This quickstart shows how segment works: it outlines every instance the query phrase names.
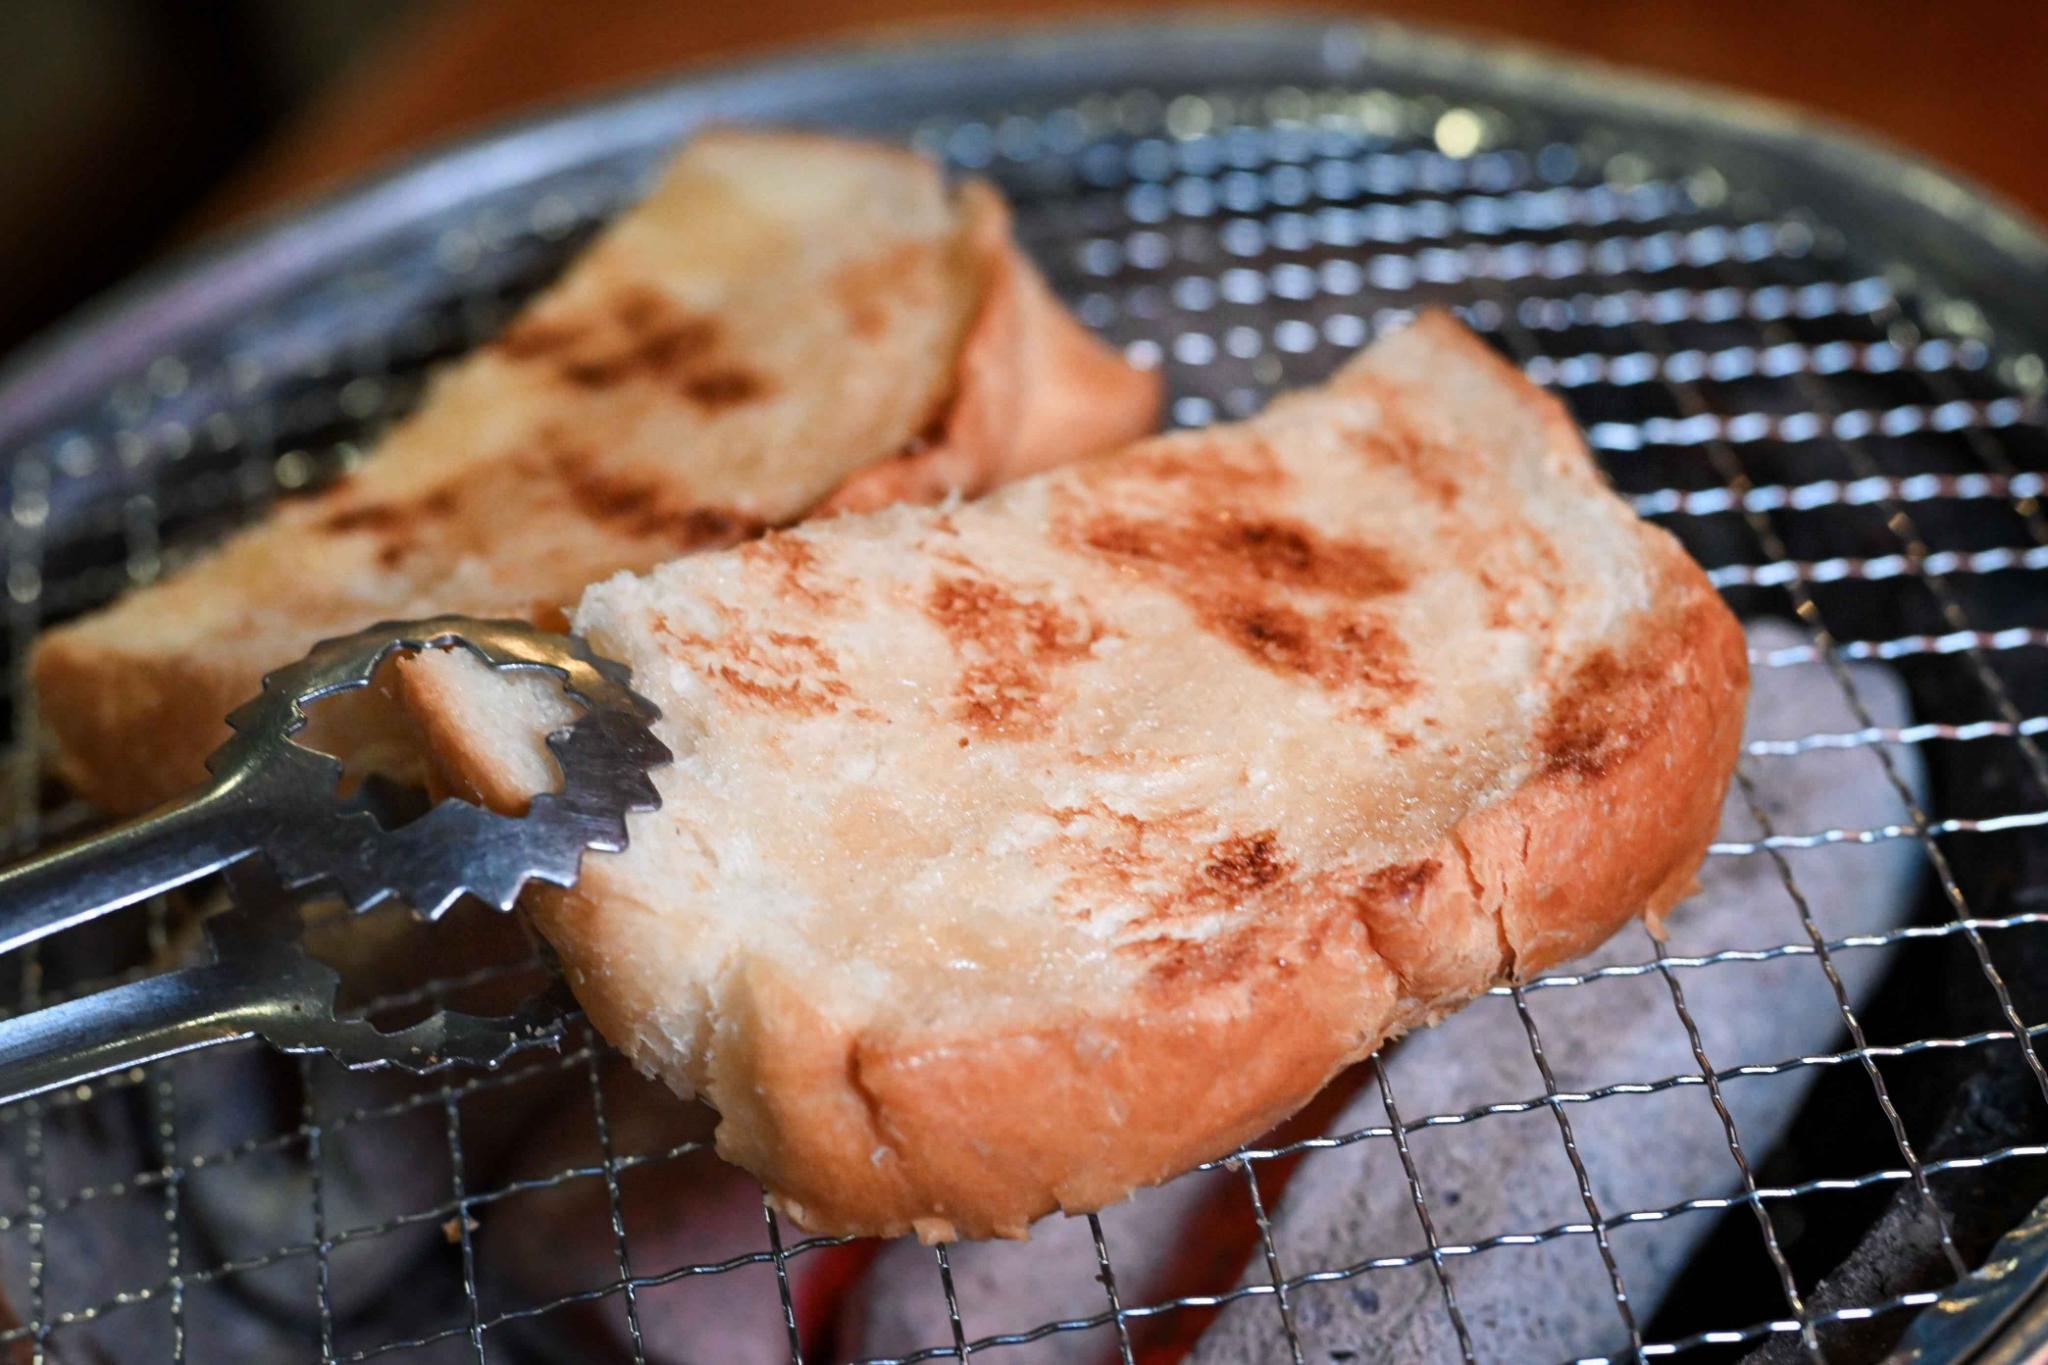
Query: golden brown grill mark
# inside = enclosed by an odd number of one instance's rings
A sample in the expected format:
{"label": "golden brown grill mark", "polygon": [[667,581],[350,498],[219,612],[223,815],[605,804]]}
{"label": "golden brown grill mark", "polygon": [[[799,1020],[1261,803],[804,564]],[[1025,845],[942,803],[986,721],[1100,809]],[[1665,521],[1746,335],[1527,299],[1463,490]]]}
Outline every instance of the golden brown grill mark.
{"label": "golden brown grill mark", "polygon": [[1290,480],[1275,451],[1264,439],[1226,444],[1185,436],[1158,441],[1110,461],[1080,468],[1080,477],[1094,487],[1133,485],[1152,493],[1168,489],[1191,504],[1223,506],[1250,493],[1273,494],[1283,490]]}
{"label": "golden brown grill mark", "polygon": [[381,567],[392,570],[422,546],[422,537],[433,523],[450,518],[457,510],[459,499],[453,487],[442,486],[410,501],[367,502],[334,510],[313,523],[316,530],[334,535],[367,535],[376,538],[375,558]]}
{"label": "golden brown grill mark", "polygon": [[739,553],[753,560],[764,562],[775,570],[777,587],[785,597],[814,609],[822,609],[845,596],[841,591],[821,584],[813,575],[819,563],[817,551],[806,538],[778,530],[744,546]]}
{"label": "golden brown grill mark", "polygon": [[838,713],[841,702],[850,698],[850,688],[839,675],[839,662],[834,653],[813,635],[771,630],[757,636],[737,629],[717,639],[679,628],[666,617],[657,617],[654,628],[671,643],[671,652],[716,681],[735,703],[802,717]]}
{"label": "golden brown grill mark", "polygon": [[810,686],[800,679],[765,682],[731,665],[718,665],[713,670],[730,692],[757,702],[771,709],[799,715],[815,715],[837,712],[837,700],[846,696],[845,685],[834,680]]}
{"label": "golden brown grill mark", "polygon": [[1017,739],[1043,735],[1050,727],[1052,719],[1047,695],[1055,667],[1086,656],[1100,636],[1100,629],[1047,602],[1020,598],[1002,585],[983,579],[954,575],[938,579],[926,601],[926,614],[947,636],[964,664],[955,692],[954,719],[986,738]]}
{"label": "golden brown grill mark", "polygon": [[884,330],[893,309],[909,310],[930,303],[937,250],[931,241],[904,241],[878,257],[865,257],[840,268],[827,287],[846,317],[848,329],[856,336],[872,337]]}
{"label": "golden brown grill mark", "polygon": [[1425,892],[1441,870],[1441,862],[1433,858],[1381,868],[1368,875],[1360,886],[1356,903],[1360,906],[1362,915],[1369,915],[1371,909],[1390,903],[1410,903]]}
{"label": "golden brown grill mark", "polygon": [[521,360],[543,359],[562,352],[574,346],[588,335],[590,329],[586,323],[569,320],[551,320],[536,316],[528,316],[517,320],[493,342],[493,348],[508,359]]}
{"label": "golden brown grill mark", "polygon": [[1039,672],[1015,659],[967,666],[962,672],[956,688],[955,718],[988,738],[1018,738],[1043,731],[1042,694],[1045,680]]}
{"label": "golden brown grill mark", "polygon": [[1166,930],[1185,916],[1235,912],[1235,922],[1193,939],[1164,931],[1132,942],[1129,947],[1146,965],[1150,986],[1161,988],[1188,981],[1217,985],[1247,973],[1260,961],[1286,955],[1301,932],[1291,911],[1311,889],[1311,880],[1297,877],[1298,862],[1284,853],[1275,830],[1226,837],[1211,845],[1192,868],[1183,872],[1176,885],[1139,916],[1138,923]]}
{"label": "golden brown grill mark", "polygon": [[1244,602],[1228,601],[1212,614],[1217,623],[1224,627],[1223,633],[1248,654],[1277,671],[1308,674],[1319,672],[1316,665],[1317,648],[1312,622],[1302,613],[1278,604],[1253,600]]}
{"label": "golden brown grill mark", "polygon": [[1230,934],[1216,939],[1194,940],[1164,936],[1143,941],[1140,945],[1152,956],[1147,986],[1156,991],[1164,992],[1184,983],[1211,985],[1220,984],[1246,976],[1264,955],[1260,946],[1249,934]]}
{"label": "golden brown grill mark", "polygon": [[[558,484],[567,503],[587,519],[617,537],[656,541],[664,552],[681,553],[738,543],[764,531],[761,520],[732,509],[693,505],[672,481],[654,475],[606,468],[594,452],[547,431],[534,449],[511,461],[521,477],[547,479]],[[498,519],[489,516],[491,491],[487,481],[467,486],[443,485],[411,499],[365,502],[332,510],[312,523],[323,533],[374,537],[376,562],[390,570],[410,557],[431,551],[450,559],[491,540]]]}
{"label": "golden brown grill mark", "polygon": [[1194,830],[1210,826],[1213,818],[1201,810],[1158,812],[1143,816],[1113,808],[1098,796],[1084,806],[1054,807],[1048,813],[1062,831],[1052,853],[1081,894],[1077,904],[1083,905],[1142,895],[1141,888],[1178,880],[1185,863],[1169,864],[1167,858]]}
{"label": "golden brown grill mark", "polygon": [[[1409,910],[1442,873],[1442,862],[1433,858],[1387,866],[1364,874],[1345,869],[1298,876],[1298,864],[1282,854],[1271,832],[1225,840],[1214,847],[1195,878],[1140,919],[1164,929],[1186,911],[1211,913],[1222,907],[1242,910],[1234,922],[1195,940],[1163,932],[1132,941],[1126,949],[1144,963],[1149,987],[1157,990],[1186,984],[1223,985],[1263,965],[1313,959],[1347,922],[1359,925],[1376,944],[1375,929],[1389,910]],[[1401,964],[1390,960],[1387,965],[1399,975]]]}
{"label": "golden brown grill mark", "polygon": [[[1325,536],[1297,520],[1280,516],[1198,511],[1177,519],[1096,513],[1069,533],[1080,548],[1158,583],[1191,608],[1199,623],[1275,673],[1309,678],[1325,688],[1402,695],[1415,687],[1403,641],[1366,603],[1404,591],[1408,578],[1389,553],[1375,546]],[[1306,606],[1316,598],[1336,604],[1313,613]]]}
{"label": "golden brown grill mark", "polygon": [[737,367],[713,370],[686,378],[682,386],[683,394],[701,407],[714,410],[738,406],[763,395],[766,391],[766,383],[757,376]]}
{"label": "golden brown grill mark", "polygon": [[589,519],[617,535],[660,541],[680,553],[733,544],[761,533],[765,528],[763,521],[731,509],[694,505],[657,475],[607,468],[590,451],[557,442],[545,454],[545,468],[559,481],[572,506]]}
{"label": "golden brown grill mark", "polygon": [[369,530],[385,530],[396,526],[404,520],[404,515],[399,507],[386,503],[368,503],[334,512],[318,523],[321,529],[336,533],[347,533]]}
{"label": "golden brown grill mark", "polygon": [[1374,375],[1350,376],[1345,385],[1349,393],[1371,399],[1378,412],[1370,424],[1344,427],[1343,440],[1370,465],[1398,470],[1446,510],[1457,504],[1464,490],[1458,477],[1460,466],[1468,464],[1458,449],[1434,437],[1410,409],[1410,395],[1398,385]]}
{"label": "golden brown grill mark", "polygon": [[759,533],[763,526],[759,520],[728,509],[709,507],[694,507],[682,513],[671,523],[678,537],[694,547],[715,544],[729,544]]}
{"label": "golden brown grill mark", "polygon": [[1153,828],[1160,822],[1117,814],[1123,827],[1112,842],[1087,848],[1087,871],[1106,873],[1126,891],[1149,886],[1147,907],[1136,917],[1136,923],[1165,926],[1190,914],[1205,915],[1221,910],[1269,904],[1274,893],[1282,893],[1299,865],[1282,848],[1274,830],[1227,836],[1190,855],[1188,844],[1191,825],[1208,821],[1196,811],[1170,818],[1164,831]]}
{"label": "golden brown grill mark", "polygon": [[1538,739],[1547,773],[1585,780],[1598,779],[1622,763],[1642,742],[1649,725],[1653,677],[1646,671],[1623,664],[1613,653],[1601,649],[1579,665],[1557,697],[1539,729]]}
{"label": "golden brown grill mark", "polygon": [[1349,432],[1347,438],[1352,446],[1370,464],[1398,469],[1442,507],[1449,509],[1457,503],[1463,490],[1450,468],[1451,452],[1426,438],[1411,427],[1397,420],[1391,420],[1382,426]]}
{"label": "golden brown grill mark", "polygon": [[1260,890],[1280,880],[1291,871],[1292,865],[1280,856],[1276,831],[1266,830],[1250,836],[1234,836],[1216,845],[1202,871],[1203,877],[1209,882],[1232,893],[1241,895]]}
{"label": "golden brown grill mark", "polygon": [[1090,548],[1111,557],[1220,585],[1246,580],[1319,591],[1347,598],[1377,597],[1403,590],[1407,580],[1386,551],[1362,543],[1329,538],[1292,518],[1198,511],[1184,519],[1136,519],[1107,514],[1096,517],[1082,531],[1081,540]]}
{"label": "golden brown grill mark", "polygon": [[529,317],[516,322],[493,344],[498,355],[517,362],[544,365],[566,384],[589,391],[605,391],[636,381],[667,382],[689,401],[715,412],[763,397],[769,386],[763,377],[719,355],[724,331],[715,319],[692,314],[660,290],[642,285],[620,289],[578,314],[565,317]]}

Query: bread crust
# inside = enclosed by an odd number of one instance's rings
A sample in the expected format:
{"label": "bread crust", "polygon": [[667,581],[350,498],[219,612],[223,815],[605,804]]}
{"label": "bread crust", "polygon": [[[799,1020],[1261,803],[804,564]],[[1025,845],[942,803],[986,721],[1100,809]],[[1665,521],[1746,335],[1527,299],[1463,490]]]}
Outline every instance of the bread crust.
{"label": "bread crust", "polygon": [[145,809],[197,784],[205,776],[204,759],[229,736],[224,717],[256,691],[240,674],[203,655],[138,658],[114,643],[60,630],[39,638],[31,656],[30,674],[48,734],[47,754],[51,771],[89,803],[112,814],[128,814]]}
{"label": "bread crust", "polygon": [[[1011,244],[1009,207],[990,185],[971,180],[958,193],[967,224],[962,243],[983,283],[982,303],[957,361],[958,386],[921,440],[900,457],[853,473],[818,509],[820,515],[874,511],[896,502],[932,502],[951,495],[978,496],[999,481],[1048,469],[1078,454],[1106,451],[1153,424],[1163,398],[1163,381],[1157,370],[1137,370],[1067,314],[1038,272]],[[998,466],[987,458],[991,449],[1008,452]]]}
{"label": "bread crust", "polygon": [[[677,1040],[649,1027],[646,1003],[603,988],[614,963],[631,961],[662,907],[635,901],[596,859],[574,890],[537,896],[529,907],[598,1028],[646,1070],[691,1080],[721,1113],[717,1149],[761,1178],[777,1208],[808,1232],[925,1238],[1021,1237],[1039,1215],[1094,1210],[1246,1142],[1309,1099],[1332,1076],[1402,1032],[1432,1021],[1493,986],[1525,978],[1592,949],[1637,915],[1656,921],[1693,888],[1737,755],[1749,676],[1742,632],[1698,567],[1665,532],[1642,528],[1651,545],[1652,604],[1632,637],[1612,643],[1627,667],[1553,699],[1553,736],[1544,765],[1515,791],[1462,817],[1410,877],[1390,878],[1370,905],[1339,896],[1256,939],[1252,966],[1176,977],[1169,985],[1031,1028],[998,1031],[849,1029],[833,1021],[780,966],[751,960],[722,985],[713,1036]],[[525,799],[512,770],[456,721],[461,709],[432,670],[407,670],[405,685],[446,770],[465,775],[471,795],[496,805]]]}
{"label": "bread crust", "polygon": [[[934,408],[902,435],[902,450],[847,476],[820,502],[796,506],[798,516],[981,492],[997,483],[1133,439],[1154,426],[1160,402],[1159,376],[1132,367],[1067,313],[1010,238],[1008,210],[997,191],[983,182],[967,182],[954,195],[953,268],[981,290]],[[49,732],[49,765],[73,789],[103,811],[124,815],[158,804],[204,780],[204,760],[229,736],[224,717],[258,690],[263,670],[289,662],[314,641],[280,638],[273,658],[202,637],[172,648],[131,641],[107,624],[101,611],[46,632],[34,645],[29,667]],[[936,174],[910,151],[815,134],[718,130],[700,135],[699,142],[742,139],[805,155],[871,161],[879,174]],[[593,548],[594,571],[575,587],[620,570],[649,567],[679,552],[621,540],[612,561]],[[317,620],[332,604],[316,601],[311,612],[324,635],[358,627],[382,616],[422,614],[410,601],[365,602],[345,620]],[[291,592],[272,582],[241,582],[219,588],[258,602]],[[534,601],[526,614],[538,624],[560,628],[565,600]],[[289,515],[307,518],[332,502],[339,489],[288,503]],[[431,604],[432,610],[477,611],[459,592]],[[694,497],[686,458],[673,471],[681,497]],[[771,520],[789,519],[785,494]],[[537,505],[526,515],[545,516],[554,509]],[[485,614],[508,614],[497,602]],[[307,571],[317,590],[320,569]]]}

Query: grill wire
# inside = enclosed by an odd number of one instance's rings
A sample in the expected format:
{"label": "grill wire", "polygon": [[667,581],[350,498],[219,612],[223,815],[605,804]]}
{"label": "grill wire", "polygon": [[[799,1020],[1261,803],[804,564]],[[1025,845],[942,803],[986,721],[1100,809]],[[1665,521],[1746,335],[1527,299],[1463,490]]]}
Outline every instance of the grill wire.
{"label": "grill wire", "polygon": [[[1082,319],[1170,378],[1172,422],[1188,427],[1249,414],[1274,392],[1317,381],[1354,349],[1425,304],[1453,305],[1528,372],[1569,400],[1614,483],[1639,511],[1682,536],[1738,609],[1797,620],[1807,641],[1754,659],[1760,693],[1782,669],[1821,665],[1840,686],[1860,729],[1751,743],[1737,781],[1761,834],[1715,845],[1712,857],[1768,859],[1801,923],[1791,942],[1680,958],[1643,935],[1640,962],[1495,991],[1519,1021],[1544,1088],[1446,1114],[1399,1107],[1400,1064],[1373,1067],[1388,1123],[1233,1157],[1259,1237],[1248,1274],[1163,1303],[1121,1296],[1112,1239],[1089,1219],[1103,1300],[1093,1315],[969,1339],[973,1309],[941,1248],[930,1277],[953,1331],[902,1361],[1005,1357],[1004,1346],[1055,1338],[1131,1363],[1136,1325],[1245,1298],[1271,1300],[1274,1358],[1302,1360],[1291,1305],[1306,1288],[1427,1267],[1468,1359],[1476,1352],[1454,1291],[1457,1263],[1562,1239],[1590,1240],[1635,1353],[1699,1356],[1788,1337],[1817,1355],[1820,1328],[1925,1306],[1931,1289],[1816,1310],[1785,1249],[1787,1217],[1816,1218],[1842,1192],[1910,1188],[1934,1214],[1953,1275],[1964,1271],[1937,1194],[1956,1173],[2048,1157],[2041,1139],[1931,1160],[1916,1147],[1891,1093],[1910,1058],[2017,1047],[2046,1099],[2048,1081],[1998,962],[2048,918],[2040,886],[2022,889],[2010,913],[1983,918],[1967,894],[1973,861],[2048,824],[2048,681],[2034,656],[2048,644],[2043,367],[2039,357],[2001,352],[1966,301],[1919,299],[1885,263],[1857,259],[1834,226],[1758,198],[1708,164],[1660,164],[1601,127],[1559,134],[1533,117],[1369,88],[1107,93],[1069,107],[927,123],[913,136],[957,168],[994,177],[1013,197],[1020,239]],[[18,1205],[0,1210],[0,1239],[28,1273],[0,1342],[29,1359],[58,1359],[86,1325],[142,1314],[165,1359],[200,1359],[249,1282],[287,1276],[306,1311],[303,1359],[534,1360],[519,1331],[581,1303],[625,1316],[639,1352],[642,1302],[689,1277],[775,1275],[782,1319],[760,1324],[802,1358],[789,1269],[830,1245],[763,1217],[758,1250],[714,1264],[652,1264],[628,1235],[635,1175],[698,1150],[617,1151],[606,1109],[605,1046],[579,1026],[560,1053],[530,1052],[498,1073],[444,1075],[376,1105],[330,1106],[334,1063],[294,1061],[302,1098],[231,1144],[193,1138],[189,1089],[253,1044],[165,1063],[0,1111],[0,1134],[25,1171]],[[42,784],[26,648],[41,626],[157,576],[267,500],[346,470],[416,395],[424,367],[485,337],[638,187],[618,176],[512,210],[496,205],[432,243],[440,301],[335,354],[237,360],[213,388],[183,358],[167,355],[106,397],[104,427],[11,452],[4,523],[11,722],[5,817],[17,853],[81,827],[89,816]],[[1583,1220],[1446,1242],[1417,1133],[1547,1111],[1575,1178]],[[1580,1107],[1699,1086],[1723,1127],[1741,1190],[1644,1209],[1606,1207],[1571,1126]],[[1276,1239],[1258,1174],[1271,1162],[1363,1142],[1397,1145],[1419,1234],[1356,1265],[1302,1264]],[[1627,1297],[1610,1234],[1723,1214],[1751,1221],[1778,1307],[1658,1340]],[[1861,1071],[1892,1155],[1879,1165],[1773,1185],[1735,1127],[1722,1087],[1810,1069]],[[1816,958],[1844,1022],[1838,1050],[1722,1069],[1707,1052],[1684,989],[1696,973],[1795,955]],[[1656,982],[1690,1041],[1696,1072],[1560,1089],[1531,1001],[1629,976]],[[538,1192],[580,1181],[603,1184],[617,1273],[546,1301],[494,1301],[478,1293],[476,1246]],[[1794,875],[1798,849],[1907,841],[1923,850],[1942,913],[1886,934],[1831,940]],[[1946,942],[1966,949],[1989,1026],[1967,1034],[1873,1042],[1852,1012],[1834,958],[1897,947],[1901,973]],[[506,1092],[556,1076],[587,1076],[595,1158],[533,1179],[498,1184],[466,1157],[465,1122]],[[336,1221],[335,1165],[387,1123],[438,1114],[454,1178],[443,1196],[355,1224]],[[1867,752],[1902,813],[1875,829],[1777,828],[1756,793],[1758,767],[1845,748]],[[304,1233],[284,1246],[226,1247],[191,1233],[190,1201],[282,1163],[299,1173]],[[157,1210],[164,1256],[148,1277],[59,1261],[65,1225],[135,1201]],[[403,1323],[336,1304],[382,1243],[420,1227],[446,1229],[449,1265],[404,1292]],[[98,1170],[65,1155],[108,1106],[138,1103],[151,1120],[146,1162]],[[1889,757],[1891,744],[2013,769],[2014,780],[1950,789],[1928,810]],[[1888,660],[1919,681],[1915,722],[1887,729],[1869,720],[1846,663]],[[66,970],[61,945],[22,954],[15,997],[24,1008],[109,983]],[[160,902],[140,913],[135,972],[177,946],[181,917]],[[391,263],[371,262],[336,289],[388,289]],[[380,1004],[441,997],[475,981],[449,980]]]}

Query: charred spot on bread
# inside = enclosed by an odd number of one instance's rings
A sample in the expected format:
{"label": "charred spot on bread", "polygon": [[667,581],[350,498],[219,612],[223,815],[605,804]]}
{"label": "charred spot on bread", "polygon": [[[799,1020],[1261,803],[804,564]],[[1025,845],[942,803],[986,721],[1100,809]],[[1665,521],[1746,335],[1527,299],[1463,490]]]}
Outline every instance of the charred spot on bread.
{"label": "charred spot on bread", "polygon": [[402,522],[403,515],[399,508],[387,503],[373,502],[339,510],[322,519],[319,524],[321,529],[335,533],[349,533],[359,531],[388,529]]}
{"label": "charred spot on bread", "polygon": [[[938,253],[931,242],[905,241],[877,257],[848,264],[835,274],[828,289],[844,316],[848,330],[857,336],[872,337],[883,331],[891,312],[921,301],[930,291],[928,282]],[[906,301],[906,292],[916,297]]]}
{"label": "charred spot on bread", "polygon": [[1367,614],[1354,617],[1335,612],[1314,617],[1282,602],[1261,598],[1225,597],[1219,601],[1193,602],[1199,621],[1276,674],[1307,677],[1330,691],[1361,690],[1395,698],[1409,693],[1416,687],[1405,644],[1395,631]]}
{"label": "charred spot on bread", "polygon": [[1399,470],[1422,492],[1446,509],[1458,503],[1463,491],[1459,480],[1449,467],[1456,454],[1422,429],[1407,410],[1408,404],[1394,386],[1374,378],[1360,377],[1351,383],[1351,392],[1370,398],[1378,411],[1375,420],[1368,424],[1347,426],[1342,435],[1347,444],[1370,464]]}
{"label": "charred spot on bread", "polygon": [[518,321],[500,337],[493,348],[503,357],[517,362],[543,364],[570,386],[592,390],[609,389],[638,378],[659,378],[686,368],[715,350],[722,336],[716,320],[692,314],[662,291],[640,284],[614,290],[580,316],[557,317],[537,316]]}
{"label": "charred spot on bread", "polygon": [[1121,459],[1089,468],[1083,477],[1097,486],[1124,485],[1154,489],[1169,488],[1192,503],[1223,505],[1251,493],[1270,495],[1283,493],[1292,480],[1275,450],[1264,440],[1229,446],[1195,437],[1183,437],[1126,453]]}
{"label": "charred spot on bread", "polygon": [[1443,868],[1439,859],[1429,858],[1422,860],[1392,865],[1378,869],[1365,878],[1360,888],[1358,900],[1362,906],[1377,906],[1391,903],[1402,904],[1411,902],[1423,894]]}
{"label": "charred spot on bread", "polygon": [[680,386],[684,395],[702,408],[714,410],[737,406],[765,395],[769,388],[763,379],[750,371],[736,367],[724,367],[686,376]]}
{"label": "charred spot on bread", "polygon": [[1641,744],[1649,719],[1646,710],[1653,680],[1642,668],[1623,662],[1612,650],[1599,649],[1578,665],[1544,718],[1538,736],[1545,773],[1583,780],[1597,779],[1618,768]]}
{"label": "charred spot on bread", "polygon": [[1106,513],[1090,519],[1079,531],[1080,543],[1098,554],[1182,580],[1194,579],[1213,589],[1252,582],[1309,590],[1354,600],[1382,596],[1404,590],[1408,581],[1388,551],[1366,543],[1326,536],[1294,518],[1226,511],[1206,512],[1198,507],[1182,518],[1139,518]]}
{"label": "charred spot on bread", "polygon": [[[1198,508],[1178,517],[1097,513],[1064,531],[1068,543],[1153,582],[1178,597],[1204,627],[1278,674],[1309,677],[1328,689],[1400,694],[1414,686],[1403,640],[1362,604],[1404,591],[1409,577],[1389,552],[1372,544],[1325,535],[1294,517]],[[1318,598],[1342,605],[1319,613],[1300,605]]]}
{"label": "charred spot on bread", "polygon": [[440,486],[411,501],[369,501],[333,510],[313,523],[319,531],[340,536],[368,535],[377,538],[375,558],[380,568],[395,569],[421,545],[421,535],[434,522],[448,519],[457,509],[460,500],[454,487]]}
{"label": "charred spot on bread", "polygon": [[815,576],[819,561],[816,551],[805,537],[781,531],[771,531],[741,548],[739,553],[753,559],[765,561],[775,566],[778,590],[787,598],[814,610],[823,609],[844,598],[845,594],[822,585]]}
{"label": "charred spot on bread", "polygon": [[1202,874],[1210,883],[1239,894],[1255,892],[1271,885],[1285,877],[1293,866],[1280,855],[1277,832],[1264,830],[1251,835],[1233,836],[1220,842],[1211,850],[1210,859],[1202,869]]}
{"label": "charred spot on bread", "polygon": [[793,716],[808,717],[837,713],[851,691],[839,674],[839,659],[813,635],[773,630],[758,634],[738,629],[713,637],[678,626],[666,616],[659,616],[653,624],[668,644],[668,652],[713,681],[734,703]]}
{"label": "charred spot on bread", "polygon": [[1046,696],[1055,666],[1086,656],[1099,637],[1099,628],[1048,601],[1024,598],[997,582],[964,575],[944,575],[934,583],[925,603],[926,614],[948,639],[964,664],[955,691],[954,718],[972,731],[990,738],[1020,738],[1043,733],[1051,722]]}
{"label": "charred spot on bread", "polygon": [[679,494],[672,479],[664,480],[659,474],[608,468],[593,452],[556,440],[544,454],[545,466],[560,483],[571,504],[589,520],[621,536],[660,541],[680,552],[733,544],[762,533],[766,528],[762,521],[732,509],[695,505]]}

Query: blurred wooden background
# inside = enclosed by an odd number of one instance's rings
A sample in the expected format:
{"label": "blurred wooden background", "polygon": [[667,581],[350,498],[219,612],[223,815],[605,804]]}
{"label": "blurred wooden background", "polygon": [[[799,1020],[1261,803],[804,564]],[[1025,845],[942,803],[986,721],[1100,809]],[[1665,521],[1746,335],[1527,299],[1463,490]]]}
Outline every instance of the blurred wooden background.
{"label": "blurred wooden background", "polygon": [[[2048,70],[2048,5],[2030,0],[1373,0],[1368,4],[1330,7],[1337,13],[1373,14],[1534,41],[1596,57],[1748,89],[1836,114],[1955,165],[2048,218],[2048,103],[2040,89]],[[527,107],[709,61],[759,55],[781,45],[934,20],[1029,19],[1186,8],[1157,0],[646,0],[447,0],[409,13],[384,34],[211,206],[203,221],[215,225],[368,168],[409,148]]]}
{"label": "blurred wooden background", "polygon": [[[0,43],[9,76],[0,87],[0,353],[169,250],[375,168],[404,153],[526,109],[686,69],[864,33],[993,20],[1032,22],[1182,8],[1171,0],[203,0],[0,0]],[[1529,41],[1633,66],[1756,91],[1832,113],[1959,167],[2048,218],[2048,5],[2038,0],[1320,0],[1332,14],[1373,14]]]}

